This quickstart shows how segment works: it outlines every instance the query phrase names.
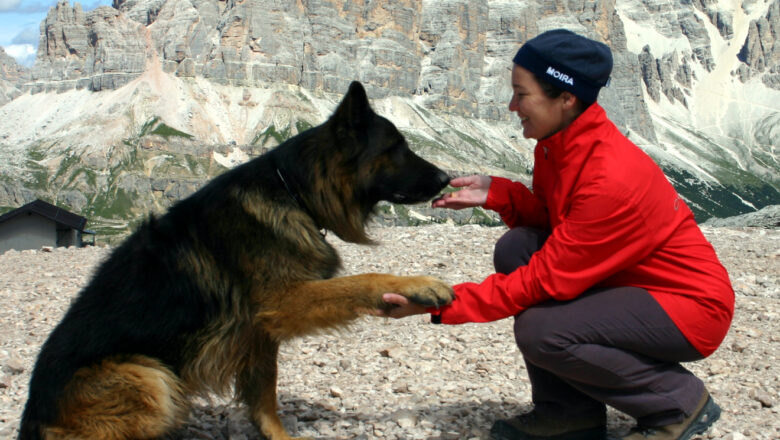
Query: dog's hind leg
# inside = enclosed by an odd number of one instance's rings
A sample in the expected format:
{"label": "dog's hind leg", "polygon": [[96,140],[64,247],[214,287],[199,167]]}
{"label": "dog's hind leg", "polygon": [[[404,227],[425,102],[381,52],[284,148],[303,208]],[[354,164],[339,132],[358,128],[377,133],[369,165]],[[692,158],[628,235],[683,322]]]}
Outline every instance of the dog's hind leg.
{"label": "dog's hind leg", "polygon": [[[273,440],[295,440],[296,438],[290,437],[282,424],[278,415],[276,385],[277,387],[277,367],[278,343],[266,340],[262,345],[262,349],[257,352],[260,356],[253,360],[249,360],[245,366],[238,374],[236,380],[236,390],[239,396],[249,407],[252,420],[266,439]],[[304,440],[304,438],[298,438],[298,440]]]}
{"label": "dog's hind leg", "polygon": [[59,404],[59,416],[56,424],[46,428],[45,435],[46,440],[72,440],[101,439],[105,440],[150,439],[161,437],[185,422],[189,409],[179,379],[171,370],[153,359],[142,356],[133,356],[125,359],[108,359],[96,365],[78,370],[66,388]]}

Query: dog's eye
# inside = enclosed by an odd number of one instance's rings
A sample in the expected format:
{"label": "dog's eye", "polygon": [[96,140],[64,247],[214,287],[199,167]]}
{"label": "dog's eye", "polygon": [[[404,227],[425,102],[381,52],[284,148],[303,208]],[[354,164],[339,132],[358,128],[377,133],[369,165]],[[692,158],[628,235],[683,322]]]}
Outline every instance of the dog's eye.
{"label": "dog's eye", "polygon": [[388,154],[390,154],[393,160],[402,161],[404,160],[408,152],[410,151],[407,146],[403,143],[396,143],[388,149]]}

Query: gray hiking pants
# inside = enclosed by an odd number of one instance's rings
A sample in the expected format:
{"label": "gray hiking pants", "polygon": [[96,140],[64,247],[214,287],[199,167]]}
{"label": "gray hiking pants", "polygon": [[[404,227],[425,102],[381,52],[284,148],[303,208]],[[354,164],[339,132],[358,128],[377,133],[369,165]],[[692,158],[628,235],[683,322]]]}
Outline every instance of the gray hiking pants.
{"label": "gray hiking pants", "polygon": [[[681,421],[694,410],[704,392],[703,382],[682,366],[680,362],[699,360],[702,356],[686,339],[652,296],[644,289],[633,287],[593,289],[570,301],[546,301],[516,315],[514,330],[517,344],[524,358],[532,388],[532,400],[538,410],[563,415],[599,416],[605,412],[608,405],[637,419],[643,426],[661,426]],[[532,254],[541,248],[547,236],[546,232],[529,228],[514,228],[506,233],[495,245],[494,264],[497,272],[508,273],[520,266],[528,264]]]}

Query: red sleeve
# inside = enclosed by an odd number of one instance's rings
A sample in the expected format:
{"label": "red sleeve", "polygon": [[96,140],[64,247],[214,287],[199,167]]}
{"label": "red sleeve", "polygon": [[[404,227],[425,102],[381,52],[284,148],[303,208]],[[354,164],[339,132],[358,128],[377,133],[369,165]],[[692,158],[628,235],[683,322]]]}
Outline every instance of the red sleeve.
{"label": "red sleeve", "polygon": [[539,198],[534,195],[524,184],[499,177],[491,176],[491,182],[485,207],[498,213],[506,225],[510,227],[525,226],[547,229],[549,228],[549,219],[546,207]]}
{"label": "red sleeve", "polygon": [[552,233],[540,250],[533,255],[528,265],[519,268],[510,274],[492,274],[480,283],[465,283],[454,286],[456,301],[434,312],[434,321],[450,324],[493,321],[515,315],[529,307],[549,299],[562,301],[572,299],[601,281],[618,272],[637,263],[652,252],[652,231],[648,230],[639,210],[625,199],[606,195],[584,195],[574,200],[568,216]]}

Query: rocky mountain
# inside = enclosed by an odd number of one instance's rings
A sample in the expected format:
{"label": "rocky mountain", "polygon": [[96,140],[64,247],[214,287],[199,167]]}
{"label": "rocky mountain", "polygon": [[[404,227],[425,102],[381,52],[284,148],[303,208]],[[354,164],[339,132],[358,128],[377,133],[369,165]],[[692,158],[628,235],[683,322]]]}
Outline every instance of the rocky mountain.
{"label": "rocky mountain", "polygon": [[0,46],[0,107],[22,94],[20,86],[29,79],[29,72],[23,67],[18,65],[15,59],[10,56]]}
{"label": "rocky mountain", "polygon": [[[505,107],[512,92],[508,81],[512,56],[523,41],[545,30],[562,26],[608,43],[616,58],[612,81],[598,98],[610,116],[631,139],[656,159],[702,221],[710,217],[728,217],[780,203],[780,106],[780,4],[774,0],[594,0],[545,1],[491,0],[296,0],[120,0],[88,12],[63,0],[53,7],[42,24],[36,64],[27,72],[14,74],[0,65],[0,206],[13,207],[40,196],[98,220],[103,227],[121,227],[149,210],[161,210],[222,171],[327,118],[352,79],[364,82],[376,110],[397,124],[417,152],[454,173],[490,173],[527,181],[531,172],[533,143],[522,138],[521,127]],[[411,220],[428,221],[433,213],[418,208],[407,214]],[[474,212],[461,221],[486,221],[482,212]]]}
{"label": "rocky mountain", "polygon": [[759,228],[776,229],[780,228],[780,205],[769,205],[757,211],[726,218],[717,218],[713,217],[704,222],[704,225],[715,227],[746,228]]}

